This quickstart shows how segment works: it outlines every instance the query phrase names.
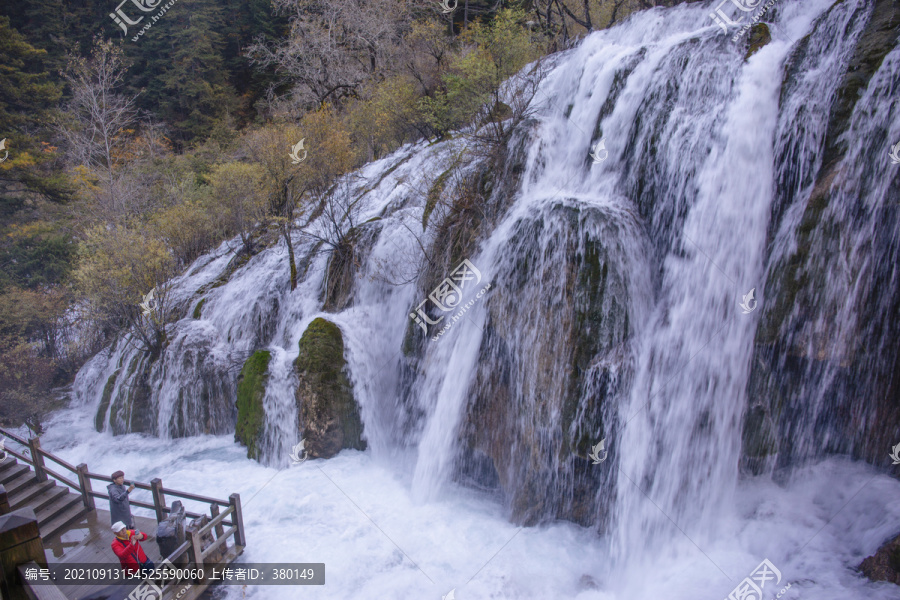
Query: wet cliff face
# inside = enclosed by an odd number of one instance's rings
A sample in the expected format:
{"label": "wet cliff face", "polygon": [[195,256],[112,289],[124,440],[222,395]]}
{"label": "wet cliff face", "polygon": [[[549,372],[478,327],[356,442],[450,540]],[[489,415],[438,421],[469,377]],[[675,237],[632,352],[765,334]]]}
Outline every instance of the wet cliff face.
{"label": "wet cliff face", "polygon": [[838,55],[823,53],[812,36],[802,41],[786,67],[781,105],[799,108],[795,82],[824,57],[842,61],[842,75],[824,90],[823,118],[813,136],[813,151],[786,146],[778,164],[779,178],[770,229],[770,247],[766,291],[773,301],[765,303],[757,333],[748,392],[751,408],[744,428],[744,467],[756,474],[768,468],[784,468],[827,453],[849,454],[882,465],[890,464],[887,451],[900,435],[900,348],[897,344],[900,285],[895,268],[900,258],[898,170],[885,169],[888,148],[897,142],[885,136],[892,118],[884,103],[898,87],[896,46],[900,29],[900,5],[882,0],[869,4],[835,3],[822,20],[837,23],[855,42]]}
{"label": "wet cliff face", "polygon": [[626,278],[616,250],[605,247],[617,239],[615,217],[600,211],[560,203],[533,219],[518,222],[506,250],[518,259],[496,274],[475,377],[463,422],[464,450],[459,465],[460,476],[484,487],[498,486],[508,500],[514,522],[533,524],[548,518],[562,518],[588,524],[610,498],[597,492],[609,486],[609,471],[592,468],[588,457],[591,447],[611,434],[610,422],[621,393],[627,388],[631,369],[628,347],[629,321]]}

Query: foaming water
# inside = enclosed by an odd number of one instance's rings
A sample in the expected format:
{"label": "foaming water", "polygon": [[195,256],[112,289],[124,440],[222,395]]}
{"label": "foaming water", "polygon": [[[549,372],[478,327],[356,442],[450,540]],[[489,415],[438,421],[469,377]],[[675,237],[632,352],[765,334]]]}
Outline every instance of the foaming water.
{"label": "foaming water", "polygon": [[[345,451],[329,461],[313,460],[287,468],[267,467],[245,457],[246,451],[229,436],[199,436],[169,440],[134,434],[119,436],[96,432],[83,412],[73,409],[54,414],[42,439],[44,447],[72,463],[85,461],[95,473],[123,469],[128,477],[145,481],[159,476],[166,487],[222,498],[233,492],[241,494],[248,545],[241,562],[325,562],[327,585],[302,587],[258,586],[224,588],[228,598],[289,599],[303,597],[330,599],[366,598],[437,599],[454,588],[458,599],[546,599],[609,600],[722,598],[766,556],[792,585],[785,598],[884,600],[898,597],[892,586],[867,582],[849,568],[871,553],[900,525],[900,505],[890,500],[900,494],[900,483],[864,465],[835,458],[798,472],[788,487],[780,487],[763,477],[739,483],[735,515],[727,524],[728,533],[703,549],[709,558],[684,539],[683,545],[694,549],[676,558],[661,552],[650,570],[609,570],[608,540],[589,529],[566,523],[522,529],[508,523],[500,506],[464,488],[448,485],[442,497],[426,503],[415,502],[408,473],[374,461],[370,453]],[[206,511],[206,506],[185,502],[189,510]],[[149,494],[136,490],[137,500]]]}

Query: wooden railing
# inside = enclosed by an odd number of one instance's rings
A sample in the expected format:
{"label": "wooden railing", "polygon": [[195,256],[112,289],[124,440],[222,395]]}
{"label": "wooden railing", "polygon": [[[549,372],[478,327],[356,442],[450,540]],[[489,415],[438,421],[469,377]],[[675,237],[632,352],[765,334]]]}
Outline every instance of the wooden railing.
{"label": "wooden railing", "polygon": [[[200,528],[187,528],[185,532],[187,539],[172,552],[169,556],[165,557],[161,565],[157,565],[158,569],[181,569],[186,572],[202,568],[205,575],[204,579],[184,579],[157,581],[153,583],[161,589],[159,597],[165,600],[174,600],[181,596],[180,592],[188,586],[208,584],[212,572],[205,569],[208,557],[219,549],[224,543],[227,549],[227,539],[233,536],[235,546],[240,551],[245,545],[243,534],[243,522],[238,494],[231,494],[229,507],[219,514],[217,503],[210,507],[216,513],[212,519]],[[211,536],[213,531],[217,532],[214,541],[203,549],[203,540],[207,535]],[[226,517],[231,517],[231,522],[225,521]],[[229,530],[224,530],[224,525],[229,525]],[[144,583],[150,583],[149,579]]]}
{"label": "wooden railing", "polygon": [[[169,559],[180,559],[185,552],[189,553],[191,563],[199,567],[203,565],[203,561],[222,544],[227,545],[227,539],[233,536],[235,545],[244,548],[246,542],[239,494],[234,493],[225,501],[200,495],[163,488],[161,479],[155,478],[149,483],[130,481],[137,489],[150,490],[153,504],[135,500],[128,500],[131,505],[154,510],[157,522],[163,521],[171,510],[166,503],[166,496],[210,504],[210,522],[196,531],[187,531],[188,540],[177,549]],[[75,466],[41,448],[39,436],[26,440],[0,427],[0,434],[26,448],[19,452],[5,447],[6,453],[32,466],[37,481],[47,481],[48,475],[72,488],[81,495],[86,509],[90,511],[95,510],[95,498],[110,500],[108,494],[93,491],[91,480],[113,482],[112,477],[90,472],[85,462]],[[73,475],[75,481],[47,467],[45,459],[49,459]],[[202,538],[214,530],[216,534],[213,543],[202,550]],[[185,516],[196,519],[207,515],[185,511]],[[220,511],[220,507],[225,507],[225,511]]]}

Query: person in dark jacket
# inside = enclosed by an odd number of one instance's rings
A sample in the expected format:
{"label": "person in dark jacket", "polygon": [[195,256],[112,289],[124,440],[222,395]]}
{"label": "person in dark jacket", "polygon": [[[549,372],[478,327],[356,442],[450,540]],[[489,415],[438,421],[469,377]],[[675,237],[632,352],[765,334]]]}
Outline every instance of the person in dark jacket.
{"label": "person in dark jacket", "polygon": [[154,569],[154,564],[146,555],[140,544],[140,540],[147,540],[147,534],[134,530],[130,530],[121,522],[117,522],[111,527],[117,536],[111,544],[112,549],[119,559],[122,567],[128,574],[138,573],[141,569],[150,570]]}
{"label": "person in dark jacket", "polygon": [[122,522],[130,529],[134,529],[134,520],[131,513],[128,495],[135,487],[133,483],[126,489],[124,485],[124,472],[120,470],[112,474],[113,483],[107,487],[109,497],[111,524]]}

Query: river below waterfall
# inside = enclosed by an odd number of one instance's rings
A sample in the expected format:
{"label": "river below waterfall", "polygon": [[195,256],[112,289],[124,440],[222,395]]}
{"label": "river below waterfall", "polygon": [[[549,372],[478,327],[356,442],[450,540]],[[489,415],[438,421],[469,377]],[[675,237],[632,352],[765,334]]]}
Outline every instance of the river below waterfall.
{"label": "river below waterfall", "polygon": [[[77,409],[56,413],[41,440],[45,448],[72,463],[87,462],[92,471],[103,473],[123,469],[129,478],[146,481],[159,476],[166,487],[224,498],[234,492],[241,494],[248,545],[239,562],[320,562],[326,565],[326,586],[226,586],[227,599],[438,599],[454,588],[457,599],[721,600],[766,557],[778,567],[790,588],[781,598],[819,600],[886,600],[900,597],[894,585],[869,582],[851,569],[900,527],[900,484],[865,464],[834,458],[795,473],[790,484],[782,488],[765,477],[743,480],[738,487],[733,515],[716,526],[722,534],[715,543],[700,550],[685,535],[657,553],[611,568],[607,540],[590,529],[567,523],[521,529],[509,523],[498,504],[464,487],[450,487],[440,500],[415,502],[410,471],[375,460],[368,452],[346,451],[329,461],[313,460],[283,469],[268,468],[246,458],[246,450],[229,436],[201,436],[170,440],[134,434],[119,436],[95,432],[91,418]],[[149,492],[135,491],[134,498],[150,501]],[[186,503],[189,510],[204,512],[207,507]],[[152,516],[151,510],[135,509],[135,513]]]}

